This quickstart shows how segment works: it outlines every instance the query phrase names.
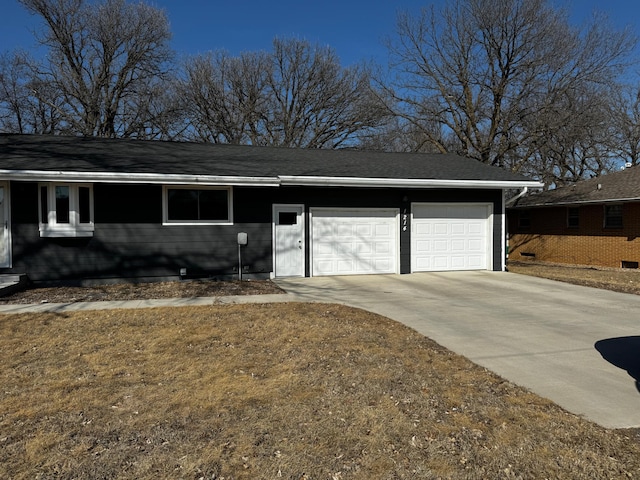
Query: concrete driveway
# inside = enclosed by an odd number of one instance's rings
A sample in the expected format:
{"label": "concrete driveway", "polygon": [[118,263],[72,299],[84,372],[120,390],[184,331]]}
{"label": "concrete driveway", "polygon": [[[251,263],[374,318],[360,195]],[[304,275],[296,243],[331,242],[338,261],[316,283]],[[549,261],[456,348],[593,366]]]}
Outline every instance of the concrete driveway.
{"label": "concrete driveway", "polygon": [[453,351],[466,357],[511,381],[555,402],[567,410],[610,428],[640,427],[640,394],[636,383],[640,378],[640,296],[611,292],[509,273],[482,271],[363,276],[325,277],[282,279],[276,282],[288,292],[307,300],[343,303],[383,315],[405,324]]}

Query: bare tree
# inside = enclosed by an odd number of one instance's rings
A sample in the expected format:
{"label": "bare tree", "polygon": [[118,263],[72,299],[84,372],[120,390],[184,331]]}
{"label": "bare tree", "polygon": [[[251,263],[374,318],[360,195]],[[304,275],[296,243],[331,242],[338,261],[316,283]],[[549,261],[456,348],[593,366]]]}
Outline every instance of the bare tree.
{"label": "bare tree", "polygon": [[96,4],[78,0],[19,0],[30,12],[41,17],[44,23],[43,32],[38,40],[48,48],[48,61],[38,67],[37,76],[41,82],[39,86],[34,86],[34,94],[42,102],[50,101],[40,87],[45,84],[58,91],[60,98],[50,107],[56,110],[72,132],[81,134],[110,137],[135,135],[146,129],[140,126],[147,121],[144,110],[135,110],[141,106],[148,105],[157,90],[157,85],[166,70],[166,64],[171,58],[168,42],[170,38],[169,23],[163,11],[142,3],[130,4],[122,0],[106,0]]}
{"label": "bare tree", "polygon": [[225,143],[238,144],[256,142],[260,135],[261,124],[266,114],[266,88],[271,62],[265,53],[245,53],[236,58],[223,51],[219,51],[190,59],[185,66],[184,78],[179,87],[180,97],[183,99],[191,127],[190,136],[197,140],[214,143]]}
{"label": "bare tree", "polygon": [[640,164],[640,88],[636,85],[621,85],[611,93],[611,117],[614,128],[613,136],[617,153],[621,159],[634,165]]}
{"label": "bare tree", "polygon": [[[636,40],[626,31],[616,31],[600,17],[581,31],[569,25],[566,13],[549,5],[546,0],[454,0],[438,11],[434,7],[424,10],[417,18],[405,13],[399,16],[397,40],[389,45],[397,77],[388,89],[395,102],[388,106],[405,121],[419,130],[427,118],[437,121],[443,129],[424,129],[425,138],[441,152],[455,151],[487,163],[523,172],[531,159],[545,155],[542,148],[552,128],[566,129],[567,125],[552,116],[559,105],[572,110],[562,117],[581,116],[589,106],[587,95],[600,96],[602,91],[623,69]],[[581,98],[580,102],[568,102],[572,98]]]}
{"label": "bare tree", "polygon": [[[12,133],[37,133],[41,134],[60,133],[64,127],[58,111],[53,107],[58,101],[57,92],[49,85],[42,81],[33,74],[33,62],[25,52],[15,52],[12,54],[6,53],[0,56],[0,128],[3,132]],[[36,91],[41,93],[35,95]]]}
{"label": "bare tree", "polygon": [[271,74],[268,81],[268,99],[270,103],[262,143],[290,147],[321,148],[335,148],[356,140],[359,135],[366,135],[369,130],[379,125],[386,114],[372,93],[369,72],[363,67],[342,68],[333,48],[314,46],[305,41],[293,39],[274,39]]}
{"label": "bare tree", "polygon": [[358,139],[382,123],[387,112],[372,93],[369,72],[364,67],[342,68],[333,50],[327,47],[312,46],[308,42],[295,39],[275,39],[272,52],[246,53],[234,58],[222,51],[192,59],[187,63],[181,93],[191,124],[191,134],[200,141],[311,148],[332,148],[357,143]]}

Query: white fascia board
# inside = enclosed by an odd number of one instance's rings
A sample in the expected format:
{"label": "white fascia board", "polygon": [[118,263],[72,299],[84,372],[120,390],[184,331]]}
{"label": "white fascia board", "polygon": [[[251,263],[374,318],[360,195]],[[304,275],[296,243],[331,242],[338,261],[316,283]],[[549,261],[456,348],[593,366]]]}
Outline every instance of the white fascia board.
{"label": "white fascia board", "polygon": [[52,182],[76,182],[129,183],[206,185],[215,186],[256,186],[277,187],[281,185],[312,186],[413,188],[467,188],[496,189],[519,188],[527,187],[532,188],[542,188],[545,184],[535,181],[446,180],[432,179],[400,179],[378,178],[343,177],[299,176],[258,177],[193,175],[157,174],[144,174],[101,172],[50,171],[30,170],[12,170],[0,169],[0,180]]}
{"label": "white fascia board", "polygon": [[0,179],[5,180],[51,182],[77,182],[90,183],[94,182],[109,183],[132,183],[165,184],[180,185],[178,184],[221,186],[259,186],[276,187],[280,185],[278,177],[247,177],[225,176],[191,175],[149,174],[116,173],[53,171],[21,170],[10,170],[0,169]]}
{"label": "white fascia board", "polygon": [[381,187],[404,188],[465,188],[498,189],[521,188],[525,187],[534,188],[540,188],[545,187],[543,183],[535,181],[502,181],[480,180],[453,180],[431,179],[403,179],[381,178],[335,177],[323,177],[279,176],[282,185],[315,186],[358,187]]}

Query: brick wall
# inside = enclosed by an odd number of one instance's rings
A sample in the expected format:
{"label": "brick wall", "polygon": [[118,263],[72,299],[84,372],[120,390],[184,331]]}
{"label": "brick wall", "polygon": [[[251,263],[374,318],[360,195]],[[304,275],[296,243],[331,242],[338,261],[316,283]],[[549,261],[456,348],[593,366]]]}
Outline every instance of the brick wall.
{"label": "brick wall", "polygon": [[579,227],[567,227],[567,207],[529,208],[529,226],[520,226],[518,221],[522,209],[513,209],[508,212],[509,256],[510,260],[533,260],[548,262],[609,267],[622,267],[624,262],[640,262],[640,202],[624,204],[622,210],[623,222],[622,228],[605,228],[604,223],[604,205],[584,205],[579,207]]}

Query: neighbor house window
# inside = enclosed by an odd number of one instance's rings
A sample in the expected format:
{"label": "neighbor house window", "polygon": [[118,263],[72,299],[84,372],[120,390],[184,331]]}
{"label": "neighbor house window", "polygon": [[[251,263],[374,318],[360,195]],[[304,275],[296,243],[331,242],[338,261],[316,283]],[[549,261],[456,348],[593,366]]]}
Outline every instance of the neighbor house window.
{"label": "neighbor house window", "polygon": [[93,189],[91,184],[41,183],[39,187],[39,228],[41,237],[81,237],[92,236],[94,231],[93,210]]}
{"label": "neighbor house window", "polygon": [[165,224],[232,224],[232,192],[230,188],[210,187],[181,187],[165,186],[163,190],[163,220]]}
{"label": "neighbor house window", "polygon": [[518,228],[522,229],[526,229],[530,228],[531,224],[530,210],[520,210],[518,213]]}
{"label": "neighbor house window", "polygon": [[604,210],[604,228],[623,228],[623,209],[622,205],[605,205]]}
{"label": "neighbor house window", "polygon": [[572,228],[578,228],[579,226],[579,215],[580,209],[578,208],[570,207],[568,208],[567,209],[567,227]]}

